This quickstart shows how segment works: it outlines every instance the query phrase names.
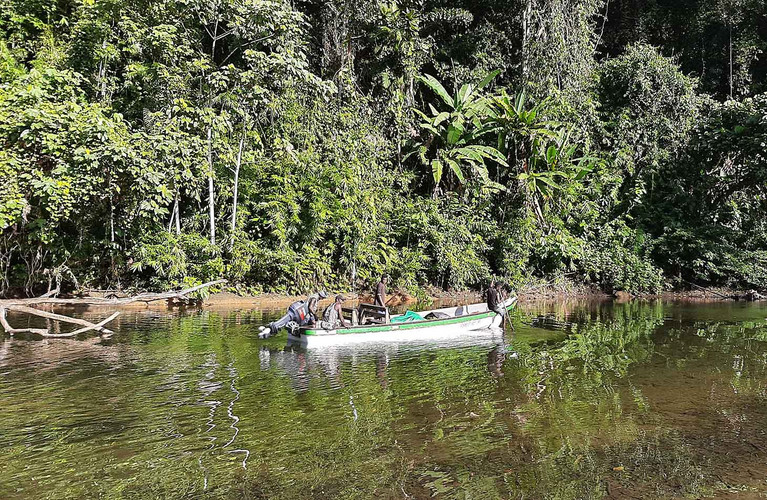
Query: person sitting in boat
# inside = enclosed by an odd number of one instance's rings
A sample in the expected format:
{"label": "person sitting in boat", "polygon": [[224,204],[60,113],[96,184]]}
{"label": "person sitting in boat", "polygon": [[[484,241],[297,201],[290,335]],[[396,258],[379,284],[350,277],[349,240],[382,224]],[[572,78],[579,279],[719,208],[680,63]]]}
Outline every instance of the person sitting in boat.
{"label": "person sitting in boat", "polygon": [[[304,301],[296,301],[289,306],[285,315],[276,321],[270,323],[268,328],[262,328],[261,332],[261,336],[273,336],[277,334],[281,328],[287,327],[289,323],[293,322],[300,326],[312,326],[316,323],[318,298],[323,294],[328,295],[321,291],[320,293],[311,295]],[[268,330],[268,335],[265,334]]]}
{"label": "person sitting in boat", "polygon": [[491,280],[490,285],[486,291],[487,305],[489,311],[493,311],[503,316],[507,313],[503,306],[502,293],[499,289],[499,284],[497,284],[495,280]]}
{"label": "person sitting in boat", "polygon": [[386,307],[386,291],[387,277],[386,275],[382,275],[381,279],[377,285],[375,291],[374,305],[382,307]]}
{"label": "person sitting in boat", "polygon": [[351,326],[343,317],[342,309],[342,305],[346,298],[341,295],[336,295],[334,303],[327,306],[324,311],[322,320],[320,323],[320,327],[326,330],[333,330],[341,327],[345,328]]}

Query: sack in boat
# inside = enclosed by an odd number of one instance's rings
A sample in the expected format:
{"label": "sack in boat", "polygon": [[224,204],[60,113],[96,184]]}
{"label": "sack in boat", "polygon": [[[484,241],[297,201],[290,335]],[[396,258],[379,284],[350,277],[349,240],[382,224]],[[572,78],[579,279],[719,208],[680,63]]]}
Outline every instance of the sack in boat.
{"label": "sack in boat", "polygon": [[447,318],[452,317],[448,314],[443,312],[435,311],[436,312],[432,312],[425,316],[426,320]]}

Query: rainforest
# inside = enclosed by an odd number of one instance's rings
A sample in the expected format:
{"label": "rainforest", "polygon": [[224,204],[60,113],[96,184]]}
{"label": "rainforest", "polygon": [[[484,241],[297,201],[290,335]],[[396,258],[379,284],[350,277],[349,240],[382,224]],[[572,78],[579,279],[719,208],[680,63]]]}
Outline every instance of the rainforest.
{"label": "rainforest", "polygon": [[38,295],[49,287],[159,290],[225,279],[235,291],[297,293],[323,287],[344,291],[375,282],[385,273],[397,287],[416,293],[428,286],[449,290],[475,289],[493,277],[515,285],[563,279],[611,292],[654,293],[690,284],[765,289],[767,283],[767,4],[761,0],[355,0],[0,0],[0,295]]}

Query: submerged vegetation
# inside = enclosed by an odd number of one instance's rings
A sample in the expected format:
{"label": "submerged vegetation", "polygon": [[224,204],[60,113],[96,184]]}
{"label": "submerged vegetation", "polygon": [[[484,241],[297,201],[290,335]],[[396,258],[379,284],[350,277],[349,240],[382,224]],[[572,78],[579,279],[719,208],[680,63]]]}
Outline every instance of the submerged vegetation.
{"label": "submerged vegetation", "polygon": [[37,292],[53,279],[109,288],[161,288],[225,278],[243,290],[303,291],[319,285],[342,289],[371,282],[384,272],[398,285],[412,290],[428,283],[445,288],[470,288],[495,275],[513,282],[564,275],[609,290],[650,292],[687,282],[767,287],[767,92],[763,51],[767,38],[767,7],[762,1],[685,0],[669,5],[620,0],[524,0],[445,3],[434,1],[295,2],[250,0],[64,0],[52,3],[8,0],[0,1],[0,294]]}

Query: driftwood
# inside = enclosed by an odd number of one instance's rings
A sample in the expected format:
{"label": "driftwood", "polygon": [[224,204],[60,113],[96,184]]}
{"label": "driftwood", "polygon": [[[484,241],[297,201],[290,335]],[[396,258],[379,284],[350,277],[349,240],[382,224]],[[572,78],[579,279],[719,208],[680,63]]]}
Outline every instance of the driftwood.
{"label": "driftwood", "polygon": [[40,335],[48,335],[48,330],[46,329],[26,328],[22,329],[14,328],[7,322],[6,315],[6,309],[0,306],[0,323],[5,331],[11,335],[19,333],[32,333]]}
{"label": "driftwood", "polygon": [[13,311],[25,313],[42,317],[48,319],[75,324],[86,327],[89,329],[94,329],[103,333],[114,333],[112,331],[85,320],[40,310],[35,308],[19,305],[11,305],[6,307],[6,309]]}
{"label": "driftwood", "polygon": [[711,293],[721,298],[726,299],[731,299],[737,301],[743,300],[746,301],[758,301],[767,299],[767,296],[764,295],[755,290],[748,290],[743,294],[739,294],[725,295],[720,293],[713,290],[707,289],[703,287],[691,282],[683,279],[681,280],[706,293]]}
{"label": "driftwood", "polygon": [[689,281],[682,279],[682,281],[684,281],[697,288],[705,293],[713,293],[713,294],[725,299],[729,299],[734,297],[724,295],[720,293],[713,290],[707,289],[703,287]]}
{"label": "driftwood", "polygon": [[[114,332],[104,327],[104,325],[116,318],[120,313],[116,312],[104,320],[96,324],[90,322],[82,319],[52,313],[29,307],[18,305],[11,305],[9,306],[0,306],[0,322],[5,331],[11,335],[19,333],[31,333],[47,337],[72,337],[84,332],[92,330],[96,330],[103,334],[110,334]],[[50,333],[48,329],[30,328],[21,329],[12,327],[8,322],[6,316],[8,310],[25,313],[40,317],[57,321],[80,325],[85,327],[74,331],[63,333]]]}
{"label": "driftwood", "polygon": [[211,286],[225,283],[226,279],[222,279],[192,287],[178,291],[173,291],[161,293],[147,293],[122,299],[106,299],[109,300],[115,301],[120,304],[126,304],[136,302],[145,302],[147,303],[160,300],[166,300],[175,299],[186,300],[186,295]]}
{"label": "driftwood", "polygon": [[[95,330],[102,335],[108,335],[115,333],[103,326],[116,318],[120,313],[116,312],[107,318],[97,323],[81,319],[41,310],[33,307],[28,307],[27,304],[110,305],[124,305],[139,302],[148,303],[161,300],[187,300],[187,295],[207,287],[227,282],[223,279],[177,291],[173,291],[161,293],[147,293],[125,298],[74,298],[66,299],[51,297],[52,293],[50,292],[36,298],[4,301],[0,301],[0,324],[7,334],[13,335],[19,333],[31,333],[47,337],[72,337],[88,331]],[[50,333],[48,329],[32,328],[13,328],[8,322],[6,316],[8,310],[32,315],[56,321],[79,325],[84,327],[73,331],[62,333]]]}
{"label": "driftwood", "polygon": [[120,313],[119,311],[112,314],[112,315],[96,324],[93,326],[88,326],[68,333],[62,334],[58,334],[58,336],[73,336],[92,330],[99,330],[103,334],[108,334],[110,331],[102,328],[104,325],[110,322],[118,316]]}

